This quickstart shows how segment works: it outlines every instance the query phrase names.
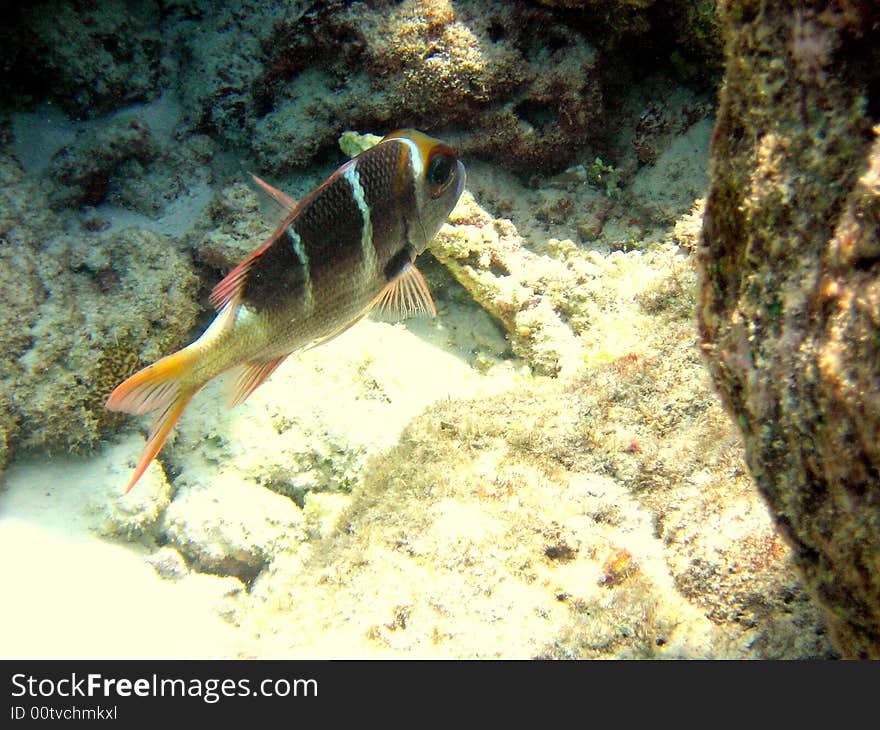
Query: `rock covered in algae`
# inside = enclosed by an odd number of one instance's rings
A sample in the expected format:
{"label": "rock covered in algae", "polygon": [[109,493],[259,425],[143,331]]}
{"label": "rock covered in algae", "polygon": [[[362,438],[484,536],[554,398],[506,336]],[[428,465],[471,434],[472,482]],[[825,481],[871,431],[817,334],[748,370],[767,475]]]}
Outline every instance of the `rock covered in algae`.
{"label": "rock covered in algae", "polygon": [[[23,3],[7,9],[11,16],[4,19],[4,31],[0,31],[11,91],[29,94],[37,87],[74,117],[85,117],[107,112],[135,101],[142,101],[156,95],[161,75],[160,7],[158,3],[130,3],[123,0],[107,0],[97,3],[80,0],[46,0],[36,3]],[[19,78],[25,82],[27,88],[19,88]]]}
{"label": "rock covered in algae", "polygon": [[146,163],[157,155],[158,147],[148,126],[134,117],[116,120],[107,125],[97,124],[90,128],[73,144],[62,149],[53,159],[49,173],[59,184],[58,201],[66,206],[87,205],[97,205],[105,200],[112,179],[118,176],[123,178],[137,174],[141,169],[125,169],[131,165]]}
{"label": "rock covered in algae", "polygon": [[26,178],[17,162],[4,158],[0,190],[4,237],[0,246],[0,280],[9,298],[0,312],[0,323],[5,325],[0,371],[3,386],[0,398],[0,422],[9,445],[73,449],[93,444],[112,417],[102,406],[111,389],[139,366],[160,356],[179,344],[195,321],[199,283],[188,259],[164,236],[139,228],[130,228],[101,237],[82,230],[66,231],[63,220],[50,214],[48,201],[40,186]]}
{"label": "rock covered in algae", "polygon": [[[653,0],[537,0],[540,4],[564,10],[590,28],[591,33],[600,38],[602,47],[618,47],[623,40],[637,39],[643,50],[650,48],[670,53],[672,61],[687,78],[695,78],[704,81],[717,73],[722,61],[722,40],[715,5],[711,0],[676,0],[660,2]],[[675,41],[674,50],[669,47],[671,38]]]}
{"label": "rock covered in algae", "polygon": [[675,261],[674,247],[652,251],[616,251],[606,256],[594,251],[584,251],[569,240],[549,239],[539,254],[528,248],[511,220],[494,218],[466,192],[429,249],[483,307],[496,317],[506,329],[514,352],[528,362],[537,374],[571,376],[587,364],[606,362],[627,353],[644,334],[639,329],[645,321],[645,306],[672,310],[679,319],[691,313],[683,297],[684,276],[671,281],[656,268],[658,259]]}
{"label": "rock covered in algae", "polygon": [[585,143],[598,131],[602,109],[597,60],[590,43],[544,8],[523,1],[487,3],[475,0],[407,0],[391,5],[380,1],[335,4],[252,2],[244,15],[237,7],[225,5],[206,13],[201,24],[179,35],[179,54],[186,59],[180,78],[182,98],[193,124],[232,143],[252,148],[263,168],[276,172],[308,164],[322,150],[330,147],[342,129],[413,126],[429,130],[454,127],[460,131],[455,143],[463,150],[497,159],[500,163],[531,172],[537,165],[561,166],[577,145]]}
{"label": "rock covered in algae", "polygon": [[160,464],[151,464],[144,475],[138,489],[127,494],[122,490],[144,447],[145,439],[137,435],[130,435],[118,444],[107,450],[101,456],[98,476],[93,476],[94,486],[89,492],[89,509],[95,531],[107,537],[136,541],[152,542],[160,538],[161,519],[171,500],[171,486]]}
{"label": "rock covered in algae", "polygon": [[147,562],[151,565],[162,578],[173,581],[177,581],[186,577],[189,573],[189,569],[183,556],[176,549],[166,545],[157,550],[146,558]]}
{"label": "rock covered in algae", "polygon": [[[162,135],[163,130],[155,131],[146,115],[135,112],[121,112],[113,117],[92,121],[73,140],[54,155],[48,170],[49,176],[56,185],[51,198],[56,207],[96,206],[105,202],[154,216],[172,200],[181,195],[193,181],[196,163],[211,155],[211,145],[202,137],[195,135],[169,145]],[[164,104],[158,103],[153,109],[162,109]]]}
{"label": "rock covered in algae", "polygon": [[203,571],[235,576],[247,581],[263,569],[278,550],[293,550],[304,539],[302,511],[292,501],[265,488],[233,478],[220,478],[207,490],[194,489],[178,494],[164,515],[164,533],[169,542],[190,559],[195,567]]}
{"label": "rock covered in algae", "polygon": [[236,180],[229,183],[216,193],[188,235],[196,256],[201,260],[221,271],[228,271],[249,255],[253,250],[273,232],[274,228],[267,217],[261,214],[260,201],[253,189],[241,181]]}
{"label": "rock covered in algae", "polygon": [[350,130],[346,130],[339,136],[338,143],[341,150],[345,154],[350,158],[354,157],[378,143],[383,138],[378,135],[369,133],[363,134]]}
{"label": "rock covered in algae", "polygon": [[[514,352],[531,363],[539,373],[555,375],[564,370],[575,370],[583,361],[584,351],[572,327],[583,327],[588,323],[574,311],[575,299],[567,295],[578,275],[562,261],[535,254],[526,248],[512,223],[507,220],[495,219],[479,206],[470,194],[465,192],[447,224],[431,245],[431,251],[456,277],[479,303],[501,321],[510,336]],[[564,306],[572,318],[566,318],[559,310]],[[592,265],[584,259],[584,268],[589,269]],[[594,274],[597,267],[593,266],[586,274]]]}
{"label": "rock covered in algae", "polygon": [[713,377],[744,435],[749,466],[808,584],[821,603],[841,654],[850,657],[880,657],[880,374],[880,225],[880,148],[876,101],[880,52],[877,8],[870,4],[774,3],[719,3],[727,47],[726,77],[711,152],[713,158],[703,237],[699,312],[701,336]]}

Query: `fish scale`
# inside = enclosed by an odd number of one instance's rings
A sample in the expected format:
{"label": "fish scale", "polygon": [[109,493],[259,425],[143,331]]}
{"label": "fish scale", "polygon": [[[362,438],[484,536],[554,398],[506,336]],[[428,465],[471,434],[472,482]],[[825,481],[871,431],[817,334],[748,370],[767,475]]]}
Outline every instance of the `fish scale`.
{"label": "fish scale", "polygon": [[106,408],[134,414],[157,413],[143,452],[126,491],[131,489],[158,453],[194,394],[213,378],[233,368],[239,368],[228,395],[232,406],[241,403],[292,353],[321,344],[343,332],[377,306],[403,317],[416,312],[436,314],[429,290],[414,262],[440,229],[463,191],[466,175],[464,166],[446,144],[415,130],[399,130],[338,169],[299,203],[256,177],[257,184],[287,210],[285,218],[271,235],[217,285],[209,298],[218,311],[213,321],[196,341],[134,374],[111,392]]}

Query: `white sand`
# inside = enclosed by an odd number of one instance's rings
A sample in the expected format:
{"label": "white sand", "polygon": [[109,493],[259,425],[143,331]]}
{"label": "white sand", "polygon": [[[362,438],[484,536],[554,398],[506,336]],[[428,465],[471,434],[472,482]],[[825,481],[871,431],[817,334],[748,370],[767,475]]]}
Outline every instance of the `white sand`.
{"label": "white sand", "polygon": [[133,658],[233,656],[237,653],[234,630],[213,611],[223,579],[193,574],[176,584],[162,579],[144,559],[145,551],[142,546],[110,542],[94,534],[89,495],[95,490],[95,480],[109,473],[101,456],[88,461],[69,458],[21,462],[11,467],[5,475],[7,488],[0,496],[0,575],[4,595],[0,605],[0,658]]}

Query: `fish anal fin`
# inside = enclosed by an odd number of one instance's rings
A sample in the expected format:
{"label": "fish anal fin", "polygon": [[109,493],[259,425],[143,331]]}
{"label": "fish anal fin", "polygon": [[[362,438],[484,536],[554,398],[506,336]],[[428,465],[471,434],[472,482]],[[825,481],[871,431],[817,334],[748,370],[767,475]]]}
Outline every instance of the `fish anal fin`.
{"label": "fish anal fin", "polygon": [[399,274],[389,281],[371,305],[383,314],[392,316],[399,319],[418,315],[437,316],[436,307],[425,279],[413,263],[409,262],[402,268]]}
{"label": "fish anal fin", "polygon": [[242,367],[227,393],[227,400],[229,407],[236,407],[245,401],[253,391],[261,385],[287,357],[286,354],[272,360],[247,363]]}

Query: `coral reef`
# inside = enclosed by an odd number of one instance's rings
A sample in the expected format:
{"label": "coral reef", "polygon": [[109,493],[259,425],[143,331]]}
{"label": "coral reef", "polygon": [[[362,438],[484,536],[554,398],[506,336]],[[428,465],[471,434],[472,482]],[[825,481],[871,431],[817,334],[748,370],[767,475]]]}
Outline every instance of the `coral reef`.
{"label": "coral reef", "polygon": [[[0,469],[9,457],[0,534],[32,551],[46,586],[73,562],[41,560],[50,531],[116,553],[108,569],[159,596],[140,600],[179,616],[194,597],[205,626],[221,617],[236,640],[207,641],[211,655],[607,658],[809,658],[870,655],[868,620],[876,616],[876,487],[875,410],[877,343],[875,197],[880,171],[872,130],[877,44],[860,4],[755,13],[756,4],[723,5],[731,55],[711,195],[702,203],[713,103],[672,79],[711,80],[720,45],[713,3],[702,0],[365,0],[361,2],[167,0],[142,4],[47,1],[14,10],[1,71],[0,286],[7,296],[0,314]],[[253,170],[298,197],[346,154],[355,154],[377,139],[342,129],[386,131],[403,125],[434,131],[468,157],[469,190],[419,266],[433,293],[439,317],[392,324],[369,316],[334,341],[293,356],[238,409],[225,409],[222,382],[203,388],[134,493],[121,494],[149,421],[120,422],[102,407],[107,394],[124,376],[189,340],[196,318],[209,316],[205,290],[260,243],[276,223],[242,172]],[[714,360],[713,376],[739,415],[750,459],[701,362],[700,335]],[[833,608],[834,649],[810,586]],[[73,608],[95,620],[107,611],[87,602]],[[751,482],[750,469],[773,507],[773,516]],[[52,102],[89,122],[61,119]],[[695,248],[706,268],[698,291]],[[702,331],[692,319],[699,290]],[[70,454],[102,442],[100,454]],[[25,581],[8,565],[3,580]]]}
{"label": "coral reef", "polygon": [[877,294],[880,277],[877,212],[880,187],[880,145],[877,141],[878,21],[877,7],[866,3],[719,3],[728,52],[725,81],[711,150],[713,161],[701,251],[700,334],[714,380],[744,434],[749,467],[805,577],[824,608],[838,648],[843,656],[880,658],[880,400],[880,305]]}
{"label": "coral reef", "polygon": [[121,112],[107,119],[96,120],[54,155],[48,169],[48,175],[56,185],[51,197],[55,207],[96,206],[106,202],[154,217],[170,202],[187,191],[197,174],[197,164],[211,155],[210,143],[206,146],[204,136],[192,136],[177,144],[168,144],[165,140],[159,141],[144,113]]}
{"label": "coral reef", "polygon": [[103,0],[99,3],[86,1],[42,0],[7,8],[13,17],[6,17],[0,36],[3,43],[5,76],[0,87],[8,92],[51,99],[75,118],[98,115],[137,101],[144,101],[157,94],[162,72],[161,54],[162,48],[159,30],[160,2],[129,3],[124,0]]}
{"label": "coral reef", "polygon": [[134,493],[126,494],[118,487],[125,475],[137,461],[137,456],[145,440],[133,434],[104,452],[99,478],[95,478],[95,486],[89,491],[88,506],[94,530],[105,537],[150,544],[161,537],[161,519],[171,501],[172,489],[161,467],[152,466],[144,476],[144,489]]}
{"label": "coral reef", "polygon": [[[530,363],[538,375],[572,375],[586,363],[606,362],[629,352],[644,320],[644,307],[639,307],[639,298],[657,310],[671,307],[682,320],[690,315],[689,307],[680,304],[685,284],[681,278],[670,284],[656,270],[657,257],[669,261],[668,252],[615,251],[607,258],[594,251],[584,251],[569,240],[548,240],[544,246],[546,252],[538,254],[527,248],[510,220],[493,218],[466,193],[429,249],[446,266],[479,303],[500,320],[508,333],[514,352]],[[613,307],[616,311],[613,325],[602,313]],[[608,285],[609,278],[616,280],[613,294]],[[672,257],[672,266],[682,268]],[[612,296],[621,296],[612,306]]]}
{"label": "coral reef", "polygon": [[0,380],[4,384],[0,391],[0,431],[3,445],[2,452],[4,463],[12,450],[19,430],[21,415],[16,405],[13,384],[21,374],[21,367],[16,364],[15,357],[28,349],[33,342],[28,329],[34,325],[37,311],[48,295],[37,272],[38,259],[33,251],[40,240],[40,236],[51,230],[47,206],[40,207],[41,195],[37,183],[26,180],[19,165],[9,157],[3,154],[0,158],[0,286],[4,292],[5,301],[0,310],[0,325],[3,329],[4,354],[0,359]]}
{"label": "coral reef", "polygon": [[547,11],[522,1],[488,4],[471,0],[408,0],[395,4],[379,1],[313,6],[295,2],[285,9],[274,4],[249,3],[249,14],[224,5],[177,41],[188,71],[181,78],[182,97],[193,124],[234,144],[252,148],[262,167],[275,173],[308,163],[322,150],[330,147],[342,129],[416,126],[431,131],[440,129],[466,153],[485,155],[524,172],[543,166],[560,168],[574,150],[599,132],[602,107],[593,51],[586,41]]}
{"label": "coral reef", "polygon": [[187,236],[197,258],[222,272],[227,272],[241,261],[272,233],[275,227],[266,216],[262,215],[258,195],[242,181],[233,181],[216,193]]}
{"label": "coral reef", "polygon": [[[578,303],[570,294],[578,274],[561,261],[537,255],[526,249],[510,221],[494,219],[476,203],[471,195],[466,193],[450,217],[452,225],[445,226],[429,249],[456,277],[480,304],[499,319],[509,333],[514,352],[531,363],[538,373],[554,375],[576,369],[583,363],[584,351],[576,336],[587,324],[582,311],[575,309]],[[579,264],[590,268],[586,256]],[[558,311],[565,306],[565,315]]]}
{"label": "coral reef", "polygon": [[[789,563],[791,557],[748,479],[737,434],[714,396],[701,364],[691,317],[696,276],[692,260],[671,243],[645,245],[645,251],[585,253],[569,241],[549,240],[538,254],[527,249],[512,222],[494,218],[467,194],[432,249],[463,284],[507,328],[514,348],[537,370],[558,375],[553,379],[521,377],[499,394],[469,399],[462,385],[475,374],[460,362],[454,370],[425,345],[413,351],[412,333],[377,322],[362,322],[340,339],[297,357],[296,367],[281,367],[244,407],[226,414],[213,384],[192,406],[162,460],[182,491],[166,512],[164,535],[200,570],[236,575],[251,583],[251,595],[231,607],[234,622],[282,644],[257,642],[257,654],[330,654],[417,654],[424,656],[657,657],[833,657],[821,620]],[[294,542],[250,539],[265,530],[239,518],[237,503],[252,488],[287,495],[303,507]],[[254,194],[238,182],[225,190],[209,217],[231,239],[245,240],[258,215]],[[675,237],[692,251],[702,220],[700,203],[675,223]],[[441,316],[432,327],[455,330],[451,307],[458,296],[435,284]],[[290,614],[322,617],[309,635],[289,632]],[[430,405],[452,383],[460,395]],[[497,371],[485,353],[472,360]],[[353,150],[370,141],[348,134]],[[365,611],[363,596],[383,595]],[[420,261],[432,282],[443,277]]]}
{"label": "coral reef", "polygon": [[155,157],[158,150],[148,127],[134,117],[116,120],[106,127],[98,124],[90,128],[72,145],[61,150],[52,161],[50,173],[61,189],[57,197],[62,205],[98,205],[106,199],[111,179],[115,177],[133,177],[143,173],[142,167],[131,169],[132,164],[142,165]]}
{"label": "coral reef", "polygon": [[566,15],[606,52],[616,50],[620,47],[634,48],[650,57],[666,52],[682,77],[704,83],[716,77],[721,68],[723,45],[714,0],[676,0],[661,2],[650,0],[537,0],[540,4],[566,11]]}
{"label": "coral reef", "polygon": [[634,178],[630,192],[645,208],[651,220],[673,223],[684,209],[690,205],[694,199],[705,191],[708,183],[706,171],[699,151],[707,148],[713,122],[704,118],[674,139],[658,153],[655,147],[651,167],[644,170]]}
{"label": "coral reef", "polygon": [[185,560],[179,552],[170,546],[165,545],[147,557],[147,561],[156,571],[159,576],[168,580],[177,581],[186,577],[190,572]]}
{"label": "coral reef", "polygon": [[302,512],[293,502],[262,487],[233,479],[218,479],[209,490],[187,490],[177,495],[163,516],[163,532],[168,541],[191,560],[193,566],[203,571],[235,576],[245,581],[252,579],[271,559],[276,552],[293,551],[304,538]]}
{"label": "coral reef", "polygon": [[[109,421],[102,402],[122,376],[142,362],[154,359],[185,339],[195,320],[199,283],[187,258],[162,236],[146,230],[131,228],[102,237],[81,230],[68,232],[64,221],[50,214],[48,200],[39,185],[26,178],[15,161],[5,157],[0,195],[6,203],[2,207],[0,259],[0,279],[9,298],[0,315],[7,331],[0,368],[4,396],[0,400],[0,422],[10,446],[73,449],[93,444]],[[156,300],[143,298],[143,290],[163,292]]]}

